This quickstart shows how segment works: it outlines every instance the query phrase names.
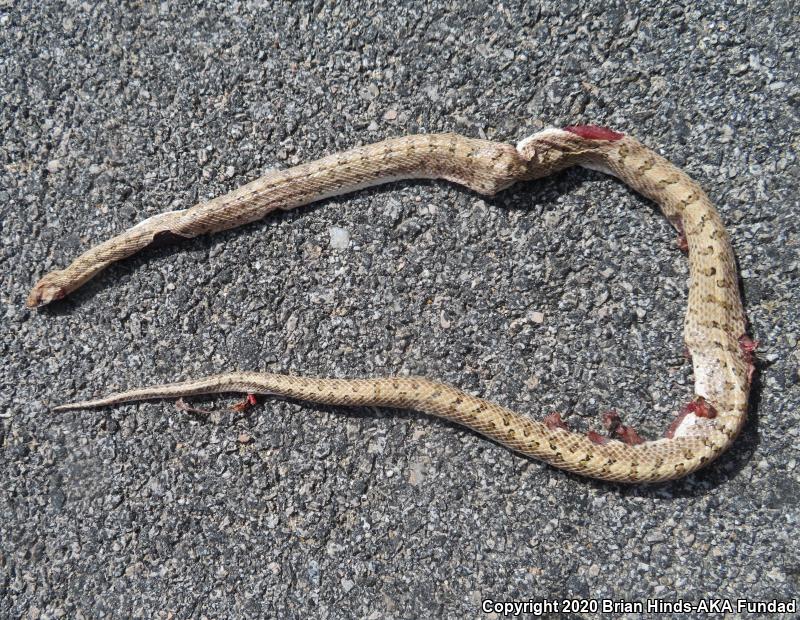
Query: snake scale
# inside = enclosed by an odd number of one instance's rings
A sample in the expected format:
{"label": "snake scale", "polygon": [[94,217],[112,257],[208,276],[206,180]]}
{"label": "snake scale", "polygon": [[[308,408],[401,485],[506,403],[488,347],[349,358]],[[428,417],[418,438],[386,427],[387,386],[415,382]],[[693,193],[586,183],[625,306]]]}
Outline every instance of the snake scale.
{"label": "snake scale", "polygon": [[96,399],[54,407],[58,411],[113,405],[129,401],[224,392],[277,395],[316,403],[347,406],[378,406],[416,410],[466,426],[511,449],[575,473],[606,480],[624,482],[657,482],[681,477],[712,461],[732,443],[746,419],[749,391],[754,370],[753,353],[756,343],[746,335],[746,320],[741,301],[733,252],[720,216],[699,185],[678,168],[631,137],[602,127],[586,125],[539,131],[516,146],[449,134],[411,135],[364,146],[281,171],[273,171],[228,194],[188,209],[159,214],[86,251],[66,268],[46,274],[33,288],[26,303],[33,308],[64,297],[110,264],[143,249],[164,235],[189,238],[250,223],[277,209],[290,209],[332,196],[399,179],[440,178],[461,184],[481,194],[492,195],[519,181],[540,178],[577,165],[613,174],[639,193],[654,201],[679,232],[690,263],[688,308],[684,324],[684,340],[694,368],[695,396],[682,410],[661,439],[645,441],[613,415],[606,415],[610,436],[571,431],[556,413],[538,421],[450,386],[424,378],[400,377],[351,380],[301,377],[257,372],[230,373],[176,383],[135,389]]}

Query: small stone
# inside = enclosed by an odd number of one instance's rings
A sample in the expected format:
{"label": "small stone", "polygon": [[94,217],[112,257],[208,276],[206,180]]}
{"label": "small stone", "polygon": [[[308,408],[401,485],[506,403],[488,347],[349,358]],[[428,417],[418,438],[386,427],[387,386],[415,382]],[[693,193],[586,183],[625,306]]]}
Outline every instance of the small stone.
{"label": "small stone", "polygon": [[314,244],[308,243],[303,248],[306,259],[310,261],[315,261],[321,257],[322,251],[322,247]]}
{"label": "small stone", "polygon": [[383,116],[383,119],[387,121],[393,121],[397,119],[398,114],[397,110],[393,109],[390,109],[385,112]]}
{"label": "small stone", "polygon": [[63,166],[60,160],[55,159],[48,162],[46,166],[48,172],[52,173],[56,173],[63,169]]}
{"label": "small stone", "polygon": [[662,532],[655,531],[650,533],[646,537],[645,541],[651,544],[663,542],[667,539]]}
{"label": "small stone", "polygon": [[425,463],[421,461],[416,461],[411,464],[408,478],[409,484],[416,486],[420,484],[424,481],[425,477],[425,473],[426,467]]}
{"label": "small stone", "polygon": [[346,229],[337,227],[329,227],[330,243],[330,247],[334,249],[345,249],[349,246],[350,240],[350,234]]}
{"label": "small stone", "polygon": [[238,443],[243,444],[247,444],[251,442],[252,441],[252,437],[247,433],[242,432],[238,435],[237,439]]}
{"label": "small stone", "polygon": [[536,311],[531,313],[530,318],[533,323],[539,324],[543,324],[545,318],[543,313],[538,311]]}

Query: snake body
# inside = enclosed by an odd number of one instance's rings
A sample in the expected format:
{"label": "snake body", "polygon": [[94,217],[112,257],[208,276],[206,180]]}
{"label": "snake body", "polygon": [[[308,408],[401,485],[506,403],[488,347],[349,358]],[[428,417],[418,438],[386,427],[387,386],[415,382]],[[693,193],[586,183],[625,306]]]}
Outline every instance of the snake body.
{"label": "snake body", "polygon": [[690,267],[688,307],[684,325],[684,342],[693,362],[696,394],[660,440],[643,441],[631,430],[616,424],[616,437],[570,431],[556,414],[541,422],[445,384],[416,376],[350,380],[300,377],[268,373],[230,373],[177,383],[141,388],[53,408],[58,411],[113,405],[129,401],[224,392],[267,394],[332,405],[379,406],[417,410],[470,428],[511,449],[569,471],[601,479],[622,482],[655,482],[681,477],[712,461],[732,443],[744,423],[753,371],[752,353],[755,343],[748,338],[732,248],[719,214],[699,185],[678,168],[631,137],[597,126],[542,130],[515,146],[449,134],[408,136],[361,147],[282,171],[272,172],[228,194],[188,209],[159,214],[86,251],[65,269],[47,274],[32,288],[27,305],[35,307],[65,296],[110,264],[135,253],[166,234],[188,238],[237,226],[260,219],[275,209],[289,209],[321,199],[394,180],[410,178],[443,178],[489,196],[519,181],[543,177],[575,165],[608,172],[657,204],[685,239]]}

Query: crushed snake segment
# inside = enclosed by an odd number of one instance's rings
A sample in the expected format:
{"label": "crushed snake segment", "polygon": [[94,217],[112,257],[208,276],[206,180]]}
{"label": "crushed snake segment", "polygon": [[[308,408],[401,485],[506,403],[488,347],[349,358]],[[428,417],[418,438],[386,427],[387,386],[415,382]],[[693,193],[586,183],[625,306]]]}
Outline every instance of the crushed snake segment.
{"label": "crushed snake segment", "polygon": [[700,186],[677,167],[630,136],[603,127],[584,125],[545,129],[513,145],[461,137],[454,134],[409,136],[360,147],[286,170],[269,173],[228,194],[190,208],[156,215],[83,253],[64,269],[48,273],[33,286],[26,303],[33,308],[66,296],[111,264],[163,239],[192,237],[231,228],[258,220],[274,210],[284,210],[386,182],[410,178],[442,178],[490,196],[520,181],[542,178],[576,165],[613,175],[644,196],[654,201],[679,233],[689,261],[689,290],[683,337],[694,370],[694,399],[680,412],[661,439],[645,441],[616,417],[607,419],[612,437],[571,431],[557,413],[546,416],[542,422],[444,384],[424,378],[393,377],[349,380],[299,377],[267,373],[231,373],[133,390],[53,408],[58,411],[113,405],[130,401],[225,392],[272,395],[325,404],[413,409],[466,426],[515,451],[577,474],[618,482],[655,482],[679,478],[709,463],[730,446],[745,422],[749,393],[755,367],[753,353],[757,344],[748,337],[732,248],[720,216]]}

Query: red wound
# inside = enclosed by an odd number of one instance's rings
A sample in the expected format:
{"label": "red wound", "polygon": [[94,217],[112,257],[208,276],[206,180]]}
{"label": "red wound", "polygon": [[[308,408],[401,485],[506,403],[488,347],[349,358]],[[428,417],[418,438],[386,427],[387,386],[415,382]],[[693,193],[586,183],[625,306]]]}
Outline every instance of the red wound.
{"label": "red wound", "polygon": [[702,397],[698,396],[695,400],[689,403],[683,408],[682,413],[686,414],[691,413],[698,417],[712,419],[717,416],[717,412],[715,408]]}
{"label": "red wound", "polygon": [[605,412],[602,416],[602,423],[605,428],[613,433],[621,424],[621,419],[619,415],[613,410]]}
{"label": "red wound", "polygon": [[713,419],[717,416],[717,412],[715,408],[702,397],[698,396],[695,400],[690,402],[683,407],[678,415],[670,425],[665,434],[665,437],[672,439],[675,432],[687,415],[692,414],[701,418]]}
{"label": "red wound", "polygon": [[616,141],[623,138],[624,134],[612,130],[608,128],[594,125],[582,125],[580,126],[568,126],[563,128],[564,130],[572,133],[589,140],[595,140]]}
{"label": "red wound", "polygon": [[257,400],[255,394],[247,394],[246,398],[242,401],[233,405],[232,409],[239,412],[243,412],[248,410],[251,407],[257,404]]}
{"label": "red wound", "polygon": [[620,425],[616,431],[617,436],[625,443],[629,445],[637,445],[645,443],[645,441],[634,429],[629,426],[624,425]]}
{"label": "red wound", "polygon": [[739,338],[739,344],[741,349],[745,354],[751,358],[753,353],[759,346],[759,341],[754,341],[748,335],[744,335]]}
{"label": "red wound", "polygon": [[557,412],[554,412],[549,414],[543,418],[543,422],[548,429],[553,430],[557,428],[564,430],[569,430],[569,428],[565,422],[561,419],[561,414]]}
{"label": "red wound", "polygon": [[677,429],[680,425],[685,417],[690,413],[684,408],[676,417],[672,422],[665,433],[665,437],[669,439],[674,438],[674,434]]}
{"label": "red wound", "polygon": [[603,414],[602,419],[603,426],[609,431],[609,435],[619,437],[620,440],[629,445],[637,445],[645,442],[632,427],[622,424],[621,418],[615,411],[611,410]]}
{"label": "red wound", "polygon": [[607,444],[610,438],[603,436],[598,433],[594,431],[589,431],[587,434],[587,438],[594,444],[602,445]]}
{"label": "red wound", "polygon": [[747,371],[747,378],[748,384],[751,384],[755,372],[754,353],[759,345],[759,341],[753,340],[748,335],[742,335],[739,339],[739,345],[744,359],[748,366]]}
{"label": "red wound", "polygon": [[684,232],[680,231],[676,239],[676,243],[678,248],[683,252],[688,254],[689,248],[688,241]]}

